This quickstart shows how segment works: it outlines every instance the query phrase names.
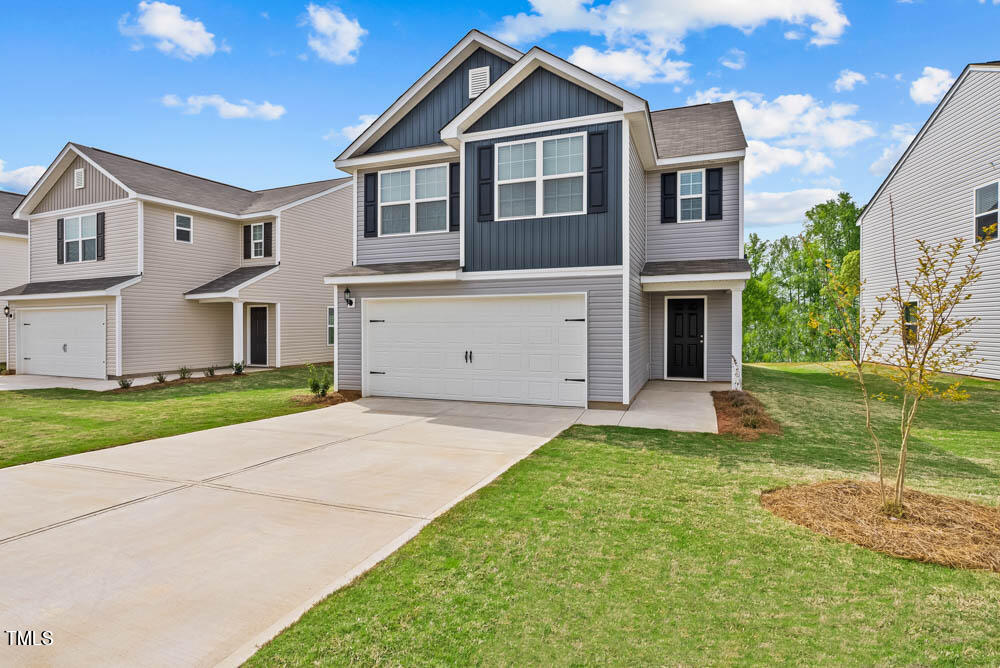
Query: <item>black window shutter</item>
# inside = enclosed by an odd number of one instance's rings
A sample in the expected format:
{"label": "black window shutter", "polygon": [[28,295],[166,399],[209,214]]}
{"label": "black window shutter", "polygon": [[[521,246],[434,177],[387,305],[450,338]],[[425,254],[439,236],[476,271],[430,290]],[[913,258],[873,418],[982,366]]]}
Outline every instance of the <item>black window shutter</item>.
{"label": "black window shutter", "polygon": [[722,220],[722,210],[722,168],[711,168],[706,170],[706,220]]}
{"label": "black window shutter", "polygon": [[461,191],[460,174],[460,163],[449,163],[449,231],[458,231],[460,228],[460,195]]}
{"label": "black window shutter", "polygon": [[477,152],[477,221],[482,222],[494,221],[494,197],[493,174],[494,149],[492,145],[478,147]]}
{"label": "black window shutter", "polygon": [[105,213],[102,212],[97,213],[96,234],[96,241],[97,247],[96,252],[97,256],[96,258],[99,262],[105,260]]}
{"label": "black window shutter", "polygon": [[252,256],[252,236],[251,238],[252,229],[252,225],[245,225],[243,228],[243,255],[244,259],[250,259]]}
{"label": "black window shutter", "polygon": [[56,233],[57,239],[57,264],[64,264],[64,219],[60,218],[57,221],[57,229]]}
{"label": "black window shutter", "polygon": [[266,222],[264,225],[264,257],[271,257],[273,248],[272,239],[273,222]]}
{"label": "black window shutter", "polygon": [[608,208],[608,144],[606,130],[588,133],[587,195],[588,197],[587,214],[606,213]]}
{"label": "black window shutter", "polygon": [[661,173],[661,223],[677,223],[677,172]]}
{"label": "black window shutter", "polygon": [[378,237],[377,216],[377,188],[378,174],[375,172],[364,175],[364,237]]}

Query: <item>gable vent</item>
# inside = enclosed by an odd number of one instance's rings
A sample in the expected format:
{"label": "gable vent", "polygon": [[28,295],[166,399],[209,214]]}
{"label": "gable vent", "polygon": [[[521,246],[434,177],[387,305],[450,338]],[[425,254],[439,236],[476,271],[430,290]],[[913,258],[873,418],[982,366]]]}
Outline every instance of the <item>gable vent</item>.
{"label": "gable vent", "polygon": [[478,97],[490,84],[490,69],[488,65],[484,67],[469,69],[469,99]]}
{"label": "gable vent", "polygon": [[73,181],[74,189],[82,189],[85,185],[84,177],[85,170],[82,168],[78,168],[74,170],[73,177]]}

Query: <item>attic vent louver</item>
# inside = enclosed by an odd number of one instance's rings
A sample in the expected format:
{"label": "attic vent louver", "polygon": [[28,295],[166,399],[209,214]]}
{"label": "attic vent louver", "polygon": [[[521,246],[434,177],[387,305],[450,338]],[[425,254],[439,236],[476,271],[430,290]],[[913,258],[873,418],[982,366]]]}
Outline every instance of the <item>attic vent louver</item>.
{"label": "attic vent louver", "polygon": [[84,188],[85,184],[84,177],[85,179],[85,170],[82,168],[78,168],[74,170],[73,177],[73,183],[74,189],[80,189]]}
{"label": "attic vent louver", "polygon": [[490,84],[490,69],[488,65],[484,67],[469,69],[469,99],[477,98]]}

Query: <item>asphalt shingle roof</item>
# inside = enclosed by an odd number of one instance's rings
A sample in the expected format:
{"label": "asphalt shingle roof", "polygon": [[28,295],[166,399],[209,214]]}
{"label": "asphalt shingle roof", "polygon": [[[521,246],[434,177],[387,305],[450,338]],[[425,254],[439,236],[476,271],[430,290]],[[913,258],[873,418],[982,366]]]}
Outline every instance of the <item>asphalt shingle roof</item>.
{"label": "asphalt shingle roof", "polygon": [[15,220],[12,216],[13,212],[23,199],[25,195],[4,191],[0,191],[0,233],[26,235],[28,234],[28,223],[25,221]]}
{"label": "asphalt shingle roof", "polygon": [[209,294],[227,291],[251,280],[264,273],[273,269],[279,265],[262,265],[258,266],[242,267],[217,278],[205,284],[187,292],[186,295]]}
{"label": "asphalt shingle roof", "polygon": [[747,272],[751,270],[748,260],[741,258],[726,259],[684,260],[653,262],[647,262],[641,271],[641,275],[653,276],[739,272]]}
{"label": "asphalt shingle roof", "polygon": [[68,293],[88,292],[108,289],[130,280],[139,277],[136,275],[92,278],[83,279],[37,282],[25,284],[0,293],[0,297],[40,295]]}
{"label": "asphalt shingle roof", "polygon": [[327,277],[358,277],[429,272],[448,271],[457,271],[460,267],[460,262],[456,260],[438,260],[434,261],[421,261],[362,265],[352,266],[339,270],[327,275]]}
{"label": "asphalt shingle roof", "polygon": [[654,111],[650,113],[658,158],[671,158],[738,150],[746,148],[747,144],[735,106],[731,100],[717,103],[705,104]]}

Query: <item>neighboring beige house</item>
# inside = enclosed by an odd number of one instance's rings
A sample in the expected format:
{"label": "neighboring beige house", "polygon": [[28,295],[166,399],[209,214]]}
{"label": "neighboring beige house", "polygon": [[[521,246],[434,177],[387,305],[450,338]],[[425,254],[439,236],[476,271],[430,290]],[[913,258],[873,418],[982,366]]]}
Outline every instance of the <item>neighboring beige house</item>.
{"label": "neighboring beige house", "polygon": [[[0,190],[0,292],[21,284],[28,278],[28,230],[26,222],[15,220],[12,216],[14,210],[25,195]],[[11,327],[11,318],[3,317],[3,324],[0,328],[0,363],[8,364],[7,332]],[[0,298],[0,312],[8,304]]]}
{"label": "neighboring beige house", "polygon": [[353,188],[349,177],[258,191],[251,191],[69,142],[16,209],[13,218],[28,222],[30,258],[20,286],[0,292],[0,299],[9,300],[14,316],[7,331],[10,365],[17,373],[102,378],[228,365],[240,360],[251,366],[275,367],[333,360],[333,299],[322,280],[333,256],[350,262]]}

